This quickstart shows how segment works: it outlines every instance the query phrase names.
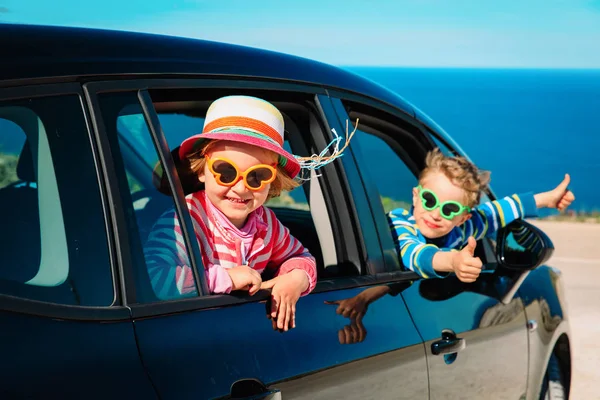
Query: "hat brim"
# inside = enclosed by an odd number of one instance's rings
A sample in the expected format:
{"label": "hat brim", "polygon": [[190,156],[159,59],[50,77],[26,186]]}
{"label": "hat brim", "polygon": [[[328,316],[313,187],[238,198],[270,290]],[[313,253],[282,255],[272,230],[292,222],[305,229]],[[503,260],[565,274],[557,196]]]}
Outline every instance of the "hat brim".
{"label": "hat brim", "polygon": [[300,164],[293,155],[278,145],[257,137],[249,136],[243,134],[224,131],[216,133],[208,133],[195,135],[183,141],[179,149],[179,154],[180,158],[184,158],[187,154],[191,153],[198,144],[205,140],[222,140],[248,144],[252,145],[274,152],[280,156],[279,163],[284,169],[290,178],[295,178],[300,171]]}

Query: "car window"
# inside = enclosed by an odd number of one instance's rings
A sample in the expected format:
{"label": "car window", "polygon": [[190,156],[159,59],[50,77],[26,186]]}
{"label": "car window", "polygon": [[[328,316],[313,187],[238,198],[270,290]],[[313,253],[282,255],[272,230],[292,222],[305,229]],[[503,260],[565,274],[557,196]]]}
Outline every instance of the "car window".
{"label": "car window", "polygon": [[79,98],[75,95],[45,98],[37,98],[20,101],[0,102],[0,204],[2,229],[0,233],[0,293],[18,297],[68,305],[105,306],[112,304],[114,296],[103,211],[89,138]]}
{"label": "car window", "polygon": [[[199,296],[195,286],[188,285],[194,280],[188,261],[185,269],[164,268],[174,261],[160,255],[160,248],[150,256],[154,262],[151,266],[147,264],[144,249],[150,234],[161,216],[166,215],[179,222],[179,218],[174,211],[174,200],[170,193],[164,191],[165,187],[160,185],[162,167],[142,110],[135,93],[119,93],[117,94],[101,94],[99,98],[104,126],[114,146],[116,141],[118,147],[115,152],[118,170],[123,172],[119,176],[126,176],[119,183],[124,203],[132,208],[127,214],[128,235],[131,245],[136,288],[137,301],[143,303]],[[185,133],[201,131],[202,121],[199,126],[182,123],[182,129],[174,129],[175,135],[166,136],[171,143]],[[173,127],[173,116],[158,115],[161,122],[165,121],[165,126]],[[180,242],[189,261],[189,252],[184,242]],[[188,282],[186,288],[182,289],[183,282]],[[176,261],[183,266],[183,260]],[[180,282],[172,285],[166,282]]]}
{"label": "car window", "polygon": [[417,178],[400,157],[385,140],[372,134],[366,133],[358,129],[353,140],[358,145],[354,147],[358,153],[359,163],[359,167],[362,171],[363,175],[367,175],[370,182],[374,183],[377,187],[383,208],[386,213],[398,208],[409,210],[412,205],[412,190],[417,184]]}
{"label": "car window", "polygon": [[[156,276],[151,271],[155,266],[149,264],[147,241],[162,214],[173,209],[174,203],[155,148],[136,95],[132,93],[104,94],[99,95],[104,121],[110,137],[118,142],[118,149],[114,154],[120,154],[124,176],[122,185],[127,193],[123,193],[125,206],[131,205],[129,228],[135,262],[136,296],[138,302],[163,301],[198,295],[193,282],[189,282],[191,290],[183,294],[171,285],[164,293],[157,292],[156,282],[184,281],[190,277],[180,277],[181,268],[174,270],[168,267],[173,260],[165,260],[163,265],[164,275]],[[306,192],[307,188],[303,185],[277,198],[272,199],[265,205],[273,210],[278,218],[291,232],[317,259],[321,272],[325,267],[325,260],[335,264],[335,248],[327,245],[327,255],[322,252],[324,237],[332,236],[331,227],[323,218],[316,225]],[[178,177],[186,194],[203,189],[196,176],[191,176],[178,157],[178,147],[184,139],[202,131],[206,109],[211,100],[206,100],[191,107],[186,103],[155,101],[155,107],[163,133],[174,161],[178,168]],[[283,111],[286,121],[286,130],[302,140],[299,128],[295,126],[294,118]],[[284,147],[298,154],[309,151],[296,148],[286,139]],[[320,228],[325,224],[330,230]]]}
{"label": "car window", "polygon": [[413,190],[418,184],[418,174],[423,169],[426,150],[431,144],[416,125],[407,120],[362,103],[346,101],[341,101],[347,114],[343,117],[352,120],[359,119],[358,128],[352,143],[352,147],[360,174],[369,197],[376,227],[383,252],[386,271],[406,270],[397,254],[395,240],[389,225],[388,212],[400,209],[397,214],[405,214],[411,211],[413,200]]}

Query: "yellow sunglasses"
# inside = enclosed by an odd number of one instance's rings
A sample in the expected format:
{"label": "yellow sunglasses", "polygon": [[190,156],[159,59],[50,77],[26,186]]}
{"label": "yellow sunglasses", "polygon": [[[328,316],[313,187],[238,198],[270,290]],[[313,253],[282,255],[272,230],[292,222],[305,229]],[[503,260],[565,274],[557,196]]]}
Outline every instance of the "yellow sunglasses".
{"label": "yellow sunglasses", "polygon": [[207,165],[210,171],[213,175],[217,183],[222,186],[229,187],[234,186],[241,178],[245,186],[252,191],[259,191],[263,189],[265,185],[272,183],[275,179],[277,173],[276,164],[271,165],[263,164],[257,164],[241,172],[234,162],[226,158],[211,158],[206,155]]}

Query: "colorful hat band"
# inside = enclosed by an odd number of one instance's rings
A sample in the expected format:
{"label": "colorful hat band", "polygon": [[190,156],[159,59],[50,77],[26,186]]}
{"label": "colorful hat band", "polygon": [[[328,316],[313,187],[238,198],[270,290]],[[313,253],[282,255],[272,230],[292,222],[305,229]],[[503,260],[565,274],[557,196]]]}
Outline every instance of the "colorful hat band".
{"label": "colorful hat band", "polygon": [[[279,132],[269,125],[261,121],[248,117],[242,117],[236,116],[234,117],[224,117],[216,119],[206,124],[203,130],[203,133],[218,133],[219,130],[229,128],[228,132],[239,130],[242,135],[250,132],[255,132],[256,135],[266,136],[281,147],[283,147],[283,138]],[[250,131],[246,131],[247,128]]]}

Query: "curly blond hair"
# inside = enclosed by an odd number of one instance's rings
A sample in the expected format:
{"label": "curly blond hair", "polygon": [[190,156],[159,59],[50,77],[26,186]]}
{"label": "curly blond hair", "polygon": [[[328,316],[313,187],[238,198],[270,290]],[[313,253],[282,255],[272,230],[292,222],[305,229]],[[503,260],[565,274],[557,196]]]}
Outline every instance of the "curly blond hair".
{"label": "curly blond hair", "polygon": [[457,156],[452,157],[444,155],[438,147],[428,153],[425,160],[426,167],[421,172],[419,178],[420,183],[427,175],[433,172],[441,172],[455,185],[461,188],[465,191],[465,205],[472,208],[479,203],[482,191],[486,190],[490,180],[491,172],[479,170],[472,162],[463,157]]}
{"label": "curly blond hair", "polygon": [[[282,191],[290,191],[301,185],[300,182],[290,177],[281,165],[277,165],[277,172],[275,180],[270,185],[267,200],[278,197],[280,196]],[[206,142],[202,147],[195,151],[188,154],[187,158],[190,163],[191,170],[195,173],[203,172],[206,164],[206,155],[217,142],[217,141],[212,140]]]}

